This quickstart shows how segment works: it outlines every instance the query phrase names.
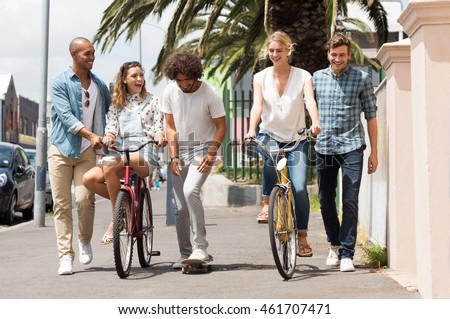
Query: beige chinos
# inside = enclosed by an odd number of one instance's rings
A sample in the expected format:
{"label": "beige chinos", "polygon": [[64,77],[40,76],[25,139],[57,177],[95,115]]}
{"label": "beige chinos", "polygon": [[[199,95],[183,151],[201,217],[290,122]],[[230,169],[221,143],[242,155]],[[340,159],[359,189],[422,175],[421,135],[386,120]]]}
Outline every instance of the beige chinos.
{"label": "beige chinos", "polygon": [[73,240],[72,192],[71,193],[72,179],[74,180],[76,209],[78,217],[78,239],[83,242],[89,243],[92,237],[95,212],[95,194],[87,189],[82,182],[83,175],[89,170],[96,165],[96,154],[91,146],[81,153],[80,158],[73,158],[62,156],[56,146],[50,145],[48,152],[48,161],[50,177],[52,184],[52,194],[54,201],[54,218],[57,241],[59,259],[69,259],[74,260],[75,254],[72,244]]}

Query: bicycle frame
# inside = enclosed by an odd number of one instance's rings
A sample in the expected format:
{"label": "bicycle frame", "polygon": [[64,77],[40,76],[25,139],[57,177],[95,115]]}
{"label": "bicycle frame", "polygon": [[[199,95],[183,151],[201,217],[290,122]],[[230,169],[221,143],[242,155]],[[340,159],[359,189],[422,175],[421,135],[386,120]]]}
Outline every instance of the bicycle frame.
{"label": "bicycle frame", "polygon": [[[250,139],[257,144],[266,154],[270,156],[274,165],[274,169],[276,170],[278,182],[277,184],[285,190],[287,193],[288,204],[292,202],[291,182],[288,176],[289,170],[288,172],[286,154],[296,149],[299,144],[303,139],[299,138],[292,146],[288,147],[284,147],[279,149],[275,151],[271,151],[262,143],[258,140],[254,138]],[[278,214],[276,230],[291,229],[292,223],[292,207],[293,206],[289,205],[288,210],[289,214],[288,215],[287,225],[282,225],[278,224],[280,220],[284,220]],[[298,131],[299,137],[304,136],[308,137],[310,132],[309,130],[301,129]],[[294,225],[295,229],[298,226]]]}
{"label": "bicycle frame", "polygon": [[129,232],[136,238],[141,237],[146,229],[139,230],[139,228],[134,226],[140,224],[140,216],[137,209],[139,204],[141,200],[142,188],[147,189],[147,184],[145,179],[136,174],[135,188],[134,190],[131,182],[133,174],[130,163],[130,153],[134,152],[139,150],[149,143],[154,143],[154,141],[148,141],[142,144],[137,148],[133,150],[128,149],[124,150],[121,150],[114,147],[112,149],[118,152],[125,154],[125,160],[124,164],[125,170],[124,182],[121,187],[120,191],[125,191],[129,193],[131,198],[131,203],[139,203],[132,205],[131,210],[131,218],[129,226],[130,227]]}
{"label": "bicycle frame", "polygon": [[[142,185],[144,186],[144,190],[147,186],[144,178],[141,177],[136,174],[135,188],[134,190],[131,182],[133,173],[131,170],[131,166],[129,164],[125,164],[125,172],[124,183],[121,187],[120,191],[127,191],[130,195],[132,203],[140,203],[140,197],[142,193]],[[143,230],[139,231],[135,225],[139,225],[140,221],[140,216],[137,212],[137,208],[136,204],[132,205],[132,209],[131,220],[129,227],[130,227],[129,231],[133,234],[133,237],[141,237]]]}
{"label": "bicycle frame", "polygon": [[[283,159],[286,159],[284,152],[282,153],[283,158],[277,163],[281,163],[283,165],[277,165],[277,169],[279,176],[279,181],[278,185],[284,189],[286,193],[287,199],[287,203],[292,203],[292,198],[291,183],[287,176],[288,172],[287,163],[283,163]],[[285,233],[286,229],[291,229],[293,223],[292,216],[293,212],[292,211],[292,206],[289,204],[288,209],[287,221],[285,218],[281,218],[280,213],[282,212],[279,210],[277,210],[277,223],[275,226],[277,231]],[[286,232],[285,234],[281,234],[281,240],[286,241],[288,240]],[[296,225],[294,225],[294,229],[296,229]],[[280,206],[278,202],[278,207]]]}
{"label": "bicycle frame", "polygon": [[[113,147],[111,149],[117,152],[125,154],[124,165],[125,170],[124,174],[124,178],[117,197],[114,211],[113,226],[113,244],[114,260],[117,273],[121,279],[128,276],[131,268],[134,243],[137,243],[137,250],[140,264],[142,268],[150,266],[151,256],[159,256],[161,252],[153,250],[153,221],[152,214],[151,197],[144,177],[137,175],[133,175],[130,159],[130,153],[138,151],[144,147],[147,143],[154,143],[154,141],[148,141],[138,145],[131,145],[126,148],[120,149]],[[116,160],[109,158],[105,163],[111,163],[118,162]]]}
{"label": "bicycle frame", "polygon": [[285,144],[281,147],[273,151],[271,151],[260,141],[253,137],[251,140],[260,147],[260,149],[270,157],[277,175],[277,183],[271,191],[269,201],[269,234],[272,252],[277,269],[281,276],[286,279],[290,279],[295,271],[297,252],[297,227],[295,213],[295,205],[293,199],[293,194],[291,188],[291,182],[288,176],[289,172],[287,165],[287,153],[295,150],[303,139],[302,139],[304,132],[308,137],[308,132],[303,129],[298,132],[299,136],[295,142]]}

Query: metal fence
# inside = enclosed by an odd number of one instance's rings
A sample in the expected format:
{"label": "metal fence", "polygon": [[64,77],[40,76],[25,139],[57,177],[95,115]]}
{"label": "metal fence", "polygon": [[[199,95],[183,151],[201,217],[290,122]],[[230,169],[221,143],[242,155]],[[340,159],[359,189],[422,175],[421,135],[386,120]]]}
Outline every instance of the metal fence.
{"label": "metal fence", "polygon": [[[242,90],[233,90],[225,86],[223,90],[223,100],[226,112],[227,132],[223,145],[222,153],[223,165],[222,169],[226,174],[227,178],[237,182],[250,182],[261,183],[262,162],[262,158],[256,151],[253,146],[245,145],[244,141],[244,137],[247,132],[249,127],[250,113],[253,101],[253,95],[251,90],[246,91]],[[315,174],[315,166],[314,168],[315,155],[313,143],[310,148],[309,161],[310,159],[308,177],[310,182],[314,180]],[[309,126],[309,121],[307,121],[307,126]]]}

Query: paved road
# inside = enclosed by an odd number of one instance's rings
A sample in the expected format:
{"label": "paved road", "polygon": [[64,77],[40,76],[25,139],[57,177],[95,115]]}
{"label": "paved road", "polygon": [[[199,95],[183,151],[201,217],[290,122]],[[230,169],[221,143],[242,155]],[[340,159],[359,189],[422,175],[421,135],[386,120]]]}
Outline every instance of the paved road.
{"label": "paved road", "polygon": [[213,272],[206,274],[195,274],[185,275],[171,268],[172,262],[178,258],[175,227],[166,226],[165,207],[165,184],[160,192],[152,191],[155,212],[155,249],[162,251],[160,257],[153,257],[151,268],[140,269],[136,254],[130,276],[126,279],[119,279],[114,268],[112,245],[103,246],[99,242],[110,217],[109,201],[98,200],[93,242],[94,258],[90,265],[84,266],[76,260],[74,264],[75,274],[70,276],[57,276],[58,265],[54,227],[52,218],[46,218],[46,227],[35,227],[32,221],[12,227],[0,229],[0,297],[16,299],[35,298],[66,299],[73,298],[100,299],[179,298],[207,298],[222,299],[226,298],[267,299],[331,299],[371,299],[375,298],[392,299],[412,299],[421,298],[419,293],[410,291],[382,272],[371,270],[358,265],[355,273],[341,273],[336,269],[330,269],[323,265],[328,251],[320,215],[314,212],[311,216],[309,239],[314,251],[314,257],[298,259],[298,266],[293,278],[286,282],[280,277],[273,263],[268,236],[267,225],[256,224],[255,216],[260,207],[210,207],[206,209],[207,234],[210,245],[208,252],[214,256]]}

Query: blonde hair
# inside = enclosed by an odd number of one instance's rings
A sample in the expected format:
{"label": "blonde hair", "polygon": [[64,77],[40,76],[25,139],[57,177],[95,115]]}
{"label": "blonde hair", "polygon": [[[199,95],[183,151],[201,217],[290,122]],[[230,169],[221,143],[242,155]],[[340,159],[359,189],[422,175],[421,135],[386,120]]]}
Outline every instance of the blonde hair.
{"label": "blonde hair", "polygon": [[288,55],[290,56],[294,50],[294,45],[296,44],[293,44],[291,39],[285,32],[281,31],[276,31],[271,34],[266,40],[264,46],[264,48],[261,55],[261,59],[265,59],[267,57],[268,53],[268,48],[271,42],[275,42],[279,44],[283,47],[289,52]]}
{"label": "blonde hair", "polygon": [[[138,61],[133,61],[131,62],[127,62],[122,65],[119,70],[115,77],[114,84],[113,94],[112,99],[112,103],[117,109],[121,109],[125,107],[126,103],[127,91],[127,85],[122,81],[127,77],[127,73],[130,68],[137,67],[141,68],[142,72],[146,71]],[[146,84],[145,77],[144,79],[142,89],[139,95],[142,100],[147,96]]]}

